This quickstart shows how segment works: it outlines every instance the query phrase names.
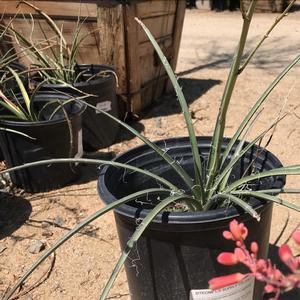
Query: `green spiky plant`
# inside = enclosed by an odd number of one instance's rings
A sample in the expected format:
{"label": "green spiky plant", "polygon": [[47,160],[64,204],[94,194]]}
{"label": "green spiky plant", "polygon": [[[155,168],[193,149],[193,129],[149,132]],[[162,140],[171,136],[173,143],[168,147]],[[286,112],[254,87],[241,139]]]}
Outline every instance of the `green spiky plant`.
{"label": "green spiky plant", "polygon": [[[192,211],[198,211],[209,210],[217,198],[220,206],[225,201],[241,207],[254,218],[259,219],[259,215],[247,202],[247,197],[252,196],[264,200],[273,202],[300,211],[300,207],[279,198],[276,194],[283,193],[299,193],[300,189],[274,189],[254,191],[250,189],[244,190],[244,184],[263,178],[285,175],[300,175],[300,165],[279,168],[243,177],[231,183],[227,182],[234,166],[245,153],[279,122],[279,120],[255,138],[250,143],[245,143],[245,134],[259,109],[265,101],[270,93],[281,80],[300,60],[300,54],[287,66],[279,74],[261,96],[247,114],[223,152],[221,151],[226,121],[227,111],[237,78],[244,69],[266,37],[262,38],[246,60],[242,63],[243,54],[248,32],[257,0],[252,0],[247,12],[242,12],[243,18],[243,26],[238,46],[233,61],[222,99],[217,119],[207,165],[203,168],[203,162],[200,155],[188,107],[181,89],[169,64],[154,38],[142,22],[137,20],[149,38],[162,62],[173,85],[183,113],[188,130],[194,162],[194,177],[190,177],[178,162],[171,157],[162,149],[125,123],[100,110],[104,114],[112,118],[139,138],[159,155],[179,175],[189,188],[189,191],[183,191],[166,179],[148,171],[126,164],[110,161],[91,159],[64,159],[40,161],[6,170],[8,172],[32,166],[51,163],[79,162],[100,165],[109,165],[139,173],[152,178],[163,185],[163,189],[150,187],[148,189],[133,193],[106,206],[89,217],[70,231],[45,252],[23,275],[3,299],[8,300],[13,294],[40,264],[52,253],[85,226],[118,206],[129,202],[143,196],[155,193],[166,194],[164,198],[153,208],[137,227],[135,232],[128,241],[126,246],[101,294],[100,298],[105,300],[117,276],[129,254],[147,227],[155,217],[159,213],[175,202],[180,201],[185,203],[187,208]],[[275,26],[286,14],[295,1],[292,1],[282,15],[276,20],[267,34],[269,34]]]}
{"label": "green spiky plant", "polygon": [[[13,27],[13,20],[18,16],[17,14],[6,24],[0,24],[0,39],[6,37],[6,41],[10,40],[15,42],[19,49],[15,53],[13,47],[3,55],[0,61],[0,68],[5,67],[19,59],[25,57],[30,60],[30,70],[24,71],[24,73],[37,76],[48,83],[61,84],[73,84],[81,80],[88,70],[81,70],[78,68],[77,57],[78,51],[80,46],[85,39],[100,29],[96,29],[86,34],[82,34],[83,25],[85,24],[85,19],[78,18],[72,39],[71,45],[68,44],[64,36],[63,27],[59,28],[52,18],[35,5],[25,0],[21,0],[17,6],[24,5],[34,10],[50,28],[51,32],[51,36],[45,32],[39,21],[32,17],[30,21],[24,19],[31,28],[32,34],[36,27],[42,32],[44,39],[34,41],[31,37],[27,37],[19,31]],[[93,78],[98,75],[114,72],[108,70],[99,72],[99,74],[94,74]]]}

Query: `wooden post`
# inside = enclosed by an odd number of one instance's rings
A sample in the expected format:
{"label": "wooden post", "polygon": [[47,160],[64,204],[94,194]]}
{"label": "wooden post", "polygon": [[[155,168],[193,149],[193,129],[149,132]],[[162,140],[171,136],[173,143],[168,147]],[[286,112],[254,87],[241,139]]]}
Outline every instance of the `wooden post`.
{"label": "wooden post", "polygon": [[125,40],[126,44],[127,71],[127,75],[129,80],[128,84],[129,88],[128,98],[127,101],[129,101],[131,112],[135,113],[140,111],[142,107],[142,102],[140,90],[141,88],[141,70],[139,54],[138,50],[139,46],[138,35],[138,28],[137,23],[134,18],[137,16],[137,8],[135,3],[130,4],[126,4],[125,8],[126,22],[125,34],[126,38]]}

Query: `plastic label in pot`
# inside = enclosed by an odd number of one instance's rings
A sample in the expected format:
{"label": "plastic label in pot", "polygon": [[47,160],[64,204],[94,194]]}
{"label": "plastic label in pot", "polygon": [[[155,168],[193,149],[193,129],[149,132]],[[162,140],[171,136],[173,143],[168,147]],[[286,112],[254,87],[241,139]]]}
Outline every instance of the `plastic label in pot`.
{"label": "plastic label in pot", "polygon": [[214,291],[209,289],[193,290],[190,291],[190,300],[253,300],[254,285],[255,281],[254,277],[247,277],[242,282],[220,289]]}

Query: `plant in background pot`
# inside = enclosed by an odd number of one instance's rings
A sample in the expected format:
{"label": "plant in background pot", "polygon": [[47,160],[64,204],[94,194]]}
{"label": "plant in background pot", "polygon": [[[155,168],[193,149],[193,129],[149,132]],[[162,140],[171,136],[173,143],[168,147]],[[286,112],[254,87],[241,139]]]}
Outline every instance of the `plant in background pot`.
{"label": "plant in background pot", "polygon": [[[258,257],[266,258],[273,203],[277,203],[299,211],[300,207],[279,198],[278,193],[298,193],[299,189],[284,189],[285,175],[300,175],[300,166],[283,167],[277,158],[265,149],[256,145],[279,123],[282,117],[278,117],[271,126],[250,141],[246,143],[247,134],[256,118],[259,110],[271,92],[280,81],[300,59],[300,54],[280,73],[253,106],[240,125],[232,138],[225,138],[224,133],[227,111],[236,80],[258,48],[253,51],[243,65],[241,65],[243,52],[255,6],[257,1],[252,0],[247,12],[243,12],[243,25],[240,39],[222,99],[213,137],[196,137],[188,107],[181,89],[167,60],[152,35],[142,22],[137,19],[152,43],[166,70],[175,89],[187,126],[189,137],[169,139],[153,143],[130,126],[112,116],[109,116],[143,141],[145,145],[130,150],[111,161],[87,159],[65,159],[40,161],[11,169],[7,172],[50,163],[79,162],[106,166],[101,171],[98,183],[99,194],[107,205],[79,224],[47,250],[25,273],[4,298],[8,299],[16,290],[47,257],[86,225],[114,208],[122,254],[102,292],[101,299],[105,299],[124,262],[132,299],[157,299],[180,300],[188,298],[192,289],[207,289],[209,278],[239,272],[239,266],[223,267],[216,262],[216,258],[222,252],[231,250],[231,243],[220,238],[229,221],[234,218],[248,226],[250,240],[257,240],[259,247]],[[252,283],[248,292],[248,299],[259,299],[262,291],[257,285],[254,292]],[[134,266],[125,263],[129,255],[134,258]],[[283,17],[292,4],[275,23]],[[107,112],[101,112],[108,116]]]}
{"label": "plant in background pot", "polygon": [[[79,17],[74,33],[71,45],[68,44],[64,36],[63,28],[59,28],[51,17],[30,2],[24,1],[20,1],[19,5],[25,5],[31,8],[47,23],[52,35],[47,34],[41,25],[37,26],[40,21],[32,17],[31,31],[33,36],[39,29],[46,39],[34,41],[16,30],[13,26],[13,20],[6,26],[2,24],[2,30],[19,48],[18,54],[8,55],[2,59],[2,65],[6,64],[19,56],[25,55],[31,61],[30,70],[30,74],[35,74],[31,77],[33,86],[43,81],[42,90],[54,90],[79,96],[83,93],[93,95],[85,98],[85,102],[104,110],[118,118],[118,106],[116,94],[116,77],[112,68],[104,65],[90,64],[78,64],[76,60],[78,51],[81,44],[92,32],[86,35],[81,33],[84,21],[80,21]],[[88,107],[83,115],[83,143],[85,151],[90,151],[109,146],[115,141],[119,128],[118,124],[109,118]]]}
{"label": "plant in background pot", "polygon": [[[0,143],[6,165],[11,167],[34,161],[48,158],[71,157],[81,157],[82,153],[81,122],[81,116],[86,106],[82,103],[74,102],[72,98],[61,94],[57,92],[42,92],[37,89],[31,94],[26,91],[25,87],[17,73],[12,69],[8,67],[18,84],[21,93],[16,95],[11,89],[10,93],[16,96],[10,100],[0,89],[0,126],[6,130],[0,131]],[[11,174],[11,180],[18,187],[20,187],[29,192],[42,192],[61,187],[77,178],[79,174],[79,168],[73,164],[64,164],[59,167],[49,165],[15,172]],[[14,133],[19,132],[23,134]]]}

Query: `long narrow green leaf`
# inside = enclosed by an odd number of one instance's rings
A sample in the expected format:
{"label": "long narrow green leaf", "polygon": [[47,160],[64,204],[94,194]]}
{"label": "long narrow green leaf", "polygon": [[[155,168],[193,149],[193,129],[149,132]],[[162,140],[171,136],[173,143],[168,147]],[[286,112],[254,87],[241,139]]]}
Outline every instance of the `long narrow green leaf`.
{"label": "long narrow green leaf", "polygon": [[67,163],[80,163],[100,165],[109,165],[126,169],[143,174],[150,177],[154,179],[173,190],[177,192],[181,192],[177,187],[167,180],[150,172],[127,164],[119,163],[114,161],[110,161],[95,159],[73,158],[57,158],[55,159],[51,159],[38,161],[25,164],[0,171],[0,174],[7,173],[35,166],[43,165]]}
{"label": "long narrow green leaf", "polygon": [[27,116],[20,107],[19,107],[5,96],[1,90],[0,91],[0,106],[2,106],[8,110],[19,119],[24,120],[28,120],[28,118]]}
{"label": "long narrow green leaf", "polygon": [[273,195],[266,194],[261,191],[234,191],[233,194],[242,195],[252,196],[258,198],[276,203],[292,209],[298,212],[300,212],[300,206],[295,205],[276,196],[271,196]]}
{"label": "long narrow green leaf", "polygon": [[231,194],[220,193],[220,194],[215,195],[211,198],[209,199],[204,208],[204,210],[210,210],[211,208],[214,204],[222,199],[226,199],[241,207],[242,208],[253,217],[259,221],[260,219],[260,217],[256,211],[245,201]]}
{"label": "long narrow green leaf", "polygon": [[195,180],[195,184],[193,188],[196,192],[199,199],[202,203],[205,201],[203,197],[205,196],[202,176],[203,176],[200,153],[199,152],[198,145],[195,133],[193,126],[191,117],[187,103],[181,88],[179,85],[174,73],[167,59],[164,55],[158,44],[153,36],[149,30],[139,19],[135,18],[135,20],[139,23],[149,39],[152,44],[162,63],[167,73],[176,93],[178,99],[184,116],[188,131],[193,156],[194,164]]}
{"label": "long narrow green leaf", "polygon": [[299,62],[300,58],[300,54],[289,64],[288,64],[274,80],[257,101],[248,113],[238,128],[236,132],[232,138],[231,139],[224,152],[222,162],[222,166],[225,162],[226,158],[229,154],[232,148],[251,119],[264,102],[272,91],[277,85],[292,68]]}
{"label": "long narrow green leaf", "polygon": [[12,68],[8,67],[6,68],[11,72],[15,79],[17,83],[18,87],[20,90],[23,98],[29,115],[31,119],[31,120],[35,120],[33,113],[32,115],[31,106],[31,101],[26,89],[22,81],[19,76]]}
{"label": "long narrow green leaf", "polygon": [[0,130],[9,132],[21,135],[25,137],[30,139],[34,140],[36,139],[26,134],[19,131],[14,130],[9,128],[0,127]]}
{"label": "long narrow green leaf", "polygon": [[101,300],[105,300],[117,276],[125,262],[132,249],[135,245],[142,234],[149,225],[154,218],[158,214],[170,204],[179,200],[183,198],[186,200],[194,200],[182,195],[177,195],[175,196],[171,196],[165,199],[149,212],[148,214],[141,223],[136,229],[132,236],[129,240],[118,261],[108,281],[105,286],[99,299]]}
{"label": "long narrow green leaf", "polygon": [[119,206],[126,203],[145,195],[148,195],[158,193],[169,193],[169,190],[159,189],[149,189],[141,192],[138,192],[125,197],[110,204],[99,210],[83,221],[76,226],[55,243],[40,256],[34,263],[21,277],[16,283],[3,298],[3,300],[9,300],[14,293],[37,268],[41,263],[62,245],[74,235],[87,225],[89,224],[106,213]]}
{"label": "long narrow green leaf", "polygon": [[42,16],[50,27],[62,40],[65,46],[67,46],[67,43],[63,36],[62,32],[59,29],[53,20],[44,12],[36,6],[31,3],[28,2],[24,0],[21,0],[18,5],[23,4],[21,3],[25,4],[30,7],[34,9],[38,14]]}
{"label": "long narrow green leaf", "polygon": [[232,63],[230,71],[225,87],[216,123],[214,131],[212,143],[209,155],[208,162],[207,172],[208,176],[205,189],[209,191],[214,180],[218,169],[220,165],[220,158],[221,148],[223,141],[227,112],[233,91],[238,76],[238,72],[245,46],[249,29],[253,15],[257,0],[252,0],[249,7],[248,11],[244,19],[243,25],[236,53]]}
{"label": "long narrow green leaf", "polygon": [[[211,190],[211,192],[212,192],[216,191],[219,185],[221,184],[220,191],[222,192],[226,187],[227,182],[228,178],[226,176],[230,174],[231,171],[234,166],[248,151],[252,147],[263,137],[273,128],[275,127],[282,118],[278,120],[277,121],[277,122],[271,125],[271,126],[261,133],[254,139],[245,146],[239,153],[239,154],[233,157],[225,168],[222,172],[217,178],[215,183]],[[225,181],[224,182],[225,177],[227,180]]]}
{"label": "long narrow green leaf", "polygon": [[[137,137],[146,144],[152,149],[171,166],[176,172],[183,180],[191,190],[193,193],[193,187],[194,183],[192,181],[190,177],[177,161],[175,161],[172,157],[168,155],[166,149],[165,151],[152,142],[129,125],[110,114],[94,106],[84,102],[88,107],[92,108],[96,111],[103,113],[106,116],[112,119],[119,124],[129,131]],[[200,198],[195,198],[198,199]]]}
{"label": "long narrow green leaf", "polygon": [[234,182],[227,187],[224,191],[224,193],[227,193],[232,191],[239,187],[252,181],[257,180],[263,178],[283,175],[300,175],[300,165],[296,165],[294,166],[278,168],[252,175],[244,177]]}

